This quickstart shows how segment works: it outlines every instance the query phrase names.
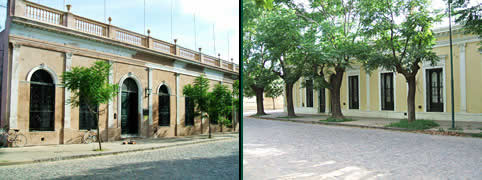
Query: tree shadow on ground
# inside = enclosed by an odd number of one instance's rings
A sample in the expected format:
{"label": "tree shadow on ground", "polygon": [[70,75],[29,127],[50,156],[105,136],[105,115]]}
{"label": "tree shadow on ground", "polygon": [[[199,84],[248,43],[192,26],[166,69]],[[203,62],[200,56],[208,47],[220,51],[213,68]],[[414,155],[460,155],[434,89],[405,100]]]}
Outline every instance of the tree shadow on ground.
{"label": "tree shadow on ground", "polygon": [[227,156],[221,156],[210,158],[198,158],[186,159],[166,160],[136,163],[125,164],[113,166],[106,168],[90,170],[81,172],[81,175],[74,175],[55,178],[59,180],[64,179],[211,179],[239,179],[239,156],[237,152]]}

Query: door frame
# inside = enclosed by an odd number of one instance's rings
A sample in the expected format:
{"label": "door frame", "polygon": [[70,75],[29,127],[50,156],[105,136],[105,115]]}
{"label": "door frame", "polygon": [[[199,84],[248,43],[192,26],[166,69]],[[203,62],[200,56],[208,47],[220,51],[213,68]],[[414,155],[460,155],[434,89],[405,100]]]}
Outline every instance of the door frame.
{"label": "door frame", "polygon": [[[362,109],[360,107],[361,103],[360,102],[360,74],[347,74],[347,88],[346,86],[347,92],[347,109],[350,110],[358,110]],[[350,108],[350,99],[351,101],[350,94],[350,77],[354,77],[352,76],[357,76],[357,91],[358,107],[359,108],[355,109]]]}
{"label": "door frame", "polygon": [[[387,70],[383,68],[380,68],[378,74],[378,86],[377,84],[378,90],[378,95],[379,111],[388,112],[397,112],[397,73],[393,71]],[[382,92],[381,83],[381,74],[383,74],[384,73],[393,73],[392,79],[393,83],[393,97],[394,109],[392,110],[382,110],[382,102],[381,104],[382,98],[381,94],[382,96],[381,90]]]}
{"label": "door frame", "polygon": [[[321,113],[327,113],[326,93],[326,88],[323,88],[323,87],[318,90],[318,112]],[[322,98],[321,98],[323,95],[323,105],[324,103],[323,111],[321,107],[322,102]]]}
{"label": "door frame", "polygon": [[436,113],[441,113],[439,112],[430,112],[426,110],[428,110],[427,93],[427,85],[426,70],[431,69],[433,69],[442,68],[443,84],[443,104],[444,102],[443,108],[443,112],[447,112],[447,109],[446,109],[448,105],[446,95],[447,94],[446,89],[447,89],[446,82],[446,69],[445,67],[446,55],[442,55],[444,56],[439,56],[440,60],[440,61],[433,65],[430,64],[430,62],[423,62],[422,71],[423,85],[422,83],[423,89],[423,98],[424,108],[423,112]]}
{"label": "door frame", "polygon": [[[432,85],[435,80],[437,82],[437,86],[441,83],[444,89],[443,84],[444,77],[440,77],[438,76],[443,76],[443,69],[441,68],[430,68],[432,69],[427,69],[424,71],[429,72],[431,73],[427,74],[429,82],[427,83],[425,88],[427,88],[427,94],[426,98],[428,98],[427,108],[427,112],[430,107],[431,111],[429,112],[443,112],[443,108],[445,103],[443,100],[443,89],[441,93],[439,92],[440,90],[440,88],[436,88],[437,90],[440,94],[437,98],[441,98],[442,100],[443,101],[438,103],[436,104],[441,104],[441,107],[438,107],[437,110],[441,108],[441,111],[432,111],[434,110],[432,106],[434,105],[432,102],[433,98],[432,89]],[[431,75],[434,71],[437,75],[437,76],[434,80]],[[436,80],[439,79],[438,81]]]}
{"label": "door frame", "polygon": [[[379,98],[380,108],[381,111],[391,111],[395,112],[396,106],[396,100],[395,102],[396,96],[396,73],[394,72],[382,72],[380,73],[379,74],[379,88],[380,94]],[[382,87],[382,75],[385,74],[391,74],[392,92],[393,101],[392,99],[393,106],[393,110],[384,110],[382,104],[382,100],[383,102],[384,98],[382,95],[384,93],[381,89],[385,87]]]}
{"label": "door frame", "polygon": [[[143,126],[142,119],[142,95],[143,97],[142,85],[141,83],[135,75],[131,72],[129,72],[129,73],[125,75],[120,79],[119,84],[118,92],[117,113],[117,128],[121,128],[121,121],[122,101],[122,86],[124,82],[127,78],[132,78],[136,83],[138,88],[138,134],[124,134],[124,136],[121,132],[121,138],[132,137],[139,137],[139,136],[143,137],[142,135],[142,131],[141,131]],[[141,117],[139,117],[140,114]]]}

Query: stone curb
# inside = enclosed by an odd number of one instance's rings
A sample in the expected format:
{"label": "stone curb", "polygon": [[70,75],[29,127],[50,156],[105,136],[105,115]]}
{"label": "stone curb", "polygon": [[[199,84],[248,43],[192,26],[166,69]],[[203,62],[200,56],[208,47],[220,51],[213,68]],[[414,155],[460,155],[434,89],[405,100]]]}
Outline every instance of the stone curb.
{"label": "stone curb", "polygon": [[48,158],[25,161],[9,162],[1,162],[0,165],[1,166],[17,165],[26,164],[45,162],[50,162],[64,160],[78,159],[90,157],[96,157],[110,155],[116,155],[125,153],[138,152],[143,151],[154,150],[166,148],[183,146],[190,145],[205,143],[220,141],[232,139],[235,139],[235,137],[219,137],[221,138],[213,139],[208,139],[190,142],[185,142],[177,144],[171,145],[164,145],[153,147],[134,149],[121,151],[109,152],[104,152],[92,154],[85,154],[66,156],[61,156],[52,158]]}
{"label": "stone curb", "polygon": [[[427,130],[411,130],[400,128],[385,127],[373,126],[364,125],[348,124],[344,124],[333,122],[310,121],[294,120],[284,119],[265,117],[249,117],[253,118],[278,121],[291,122],[309,124],[316,124],[327,125],[336,126],[355,127],[360,128],[381,129],[394,131],[407,132],[416,133],[420,133],[420,131],[425,132],[427,132],[423,134],[436,135],[441,135],[439,134],[430,134],[430,132],[437,132],[439,131]],[[468,137],[479,138],[481,137],[477,137],[471,136],[478,133],[473,133],[455,132],[461,135],[459,136]],[[457,136],[455,135],[443,135],[446,136]],[[453,131],[448,131],[451,132]]]}

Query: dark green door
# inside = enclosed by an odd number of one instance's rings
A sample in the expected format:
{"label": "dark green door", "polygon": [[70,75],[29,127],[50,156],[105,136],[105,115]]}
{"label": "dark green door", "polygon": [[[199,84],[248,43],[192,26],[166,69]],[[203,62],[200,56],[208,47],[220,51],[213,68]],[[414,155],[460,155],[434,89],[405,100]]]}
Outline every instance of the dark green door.
{"label": "dark green door", "polygon": [[139,121],[138,108],[138,99],[137,86],[134,80],[129,78],[124,81],[122,88],[121,99],[121,133],[124,134],[138,134],[138,125]]}
{"label": "dark green door", "polygon": [[319,110],[321,113],[325,113],[325,108],[326,104],[324,103],[326,103],[325,96],[325,88],[320,88],[319,93]]}

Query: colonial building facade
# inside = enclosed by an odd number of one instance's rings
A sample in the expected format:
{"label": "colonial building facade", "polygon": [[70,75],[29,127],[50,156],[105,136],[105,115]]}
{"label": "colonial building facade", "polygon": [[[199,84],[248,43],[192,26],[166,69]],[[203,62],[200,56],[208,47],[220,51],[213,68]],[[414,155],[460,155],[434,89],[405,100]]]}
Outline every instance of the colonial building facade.
{"label": "colonial building facade", "polygon": [[[453,30],[453,68],[454,88],[454,103],[451,98],[450,77],[451,72],[448,28],[440,28],[434,30],[437,41],[434,50],[441,60],[437,64],[423,63],[416,77],[416,113],[417,119],[451,120],[451,104],[455,104],[455,116],[458,121],[482,121],[482,69],[482,53],[479,49],[481,40],[475,35],[465,34],[460,26],[456,26]],[[407,118],[407,102],[408,86],[403,75],[394,72],[381,69],[368,73],[359,65],[355,65],[350,69],[346,70],[341,88],[341,108],[345,116],[353,116],[395,118],[399,119]],[[311,81],[302,77],[294,86],[293,93],[295,112],[300,113],[323,113],[328,114],[330,108],[329,89],[314,90],[310,85]],[[301,86],[301,81],[306,81],[306,87]]]}
{"label": "colonial building facade", "polygon": [[[197,76],[204,75],[209,79],[211,87],[221,82],[231,88],[234,81],[239,78],[239,68],[237,64],[201,53],[201,48],[197,51],[184,48],[176,44],[166,42],[111,25],[92,20],[73,14],[69,11],[65,12],[23,0],[9,0],[6,27],[1,33],[3,51],[1,94],[1,126],[19,130],[26,135],[28,145],[79,143],[83,134],[90,128],[98,128],[92,119],[98,118],[101,134],[104,140],[115,140],[124,137],[168,137],[207,133],[207,121],[193,116],[193,104],[181,93],[184,86],[192,83]],[[95,61],[104,61],[112,63],[108,82],[119,85],[118,95],[108,103],[97,108],[101,112],[99,117],[91,117],[84,106],[73,107],[68,103],[71,93],[61,85],[61,74],[78,66],[90,67]],[[211,125],[213,131],[219,131],[219,125]],[[225,131],[232,131],[232,128],[223,127]]]}

